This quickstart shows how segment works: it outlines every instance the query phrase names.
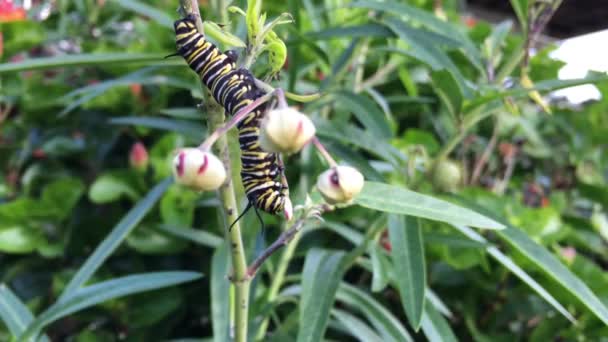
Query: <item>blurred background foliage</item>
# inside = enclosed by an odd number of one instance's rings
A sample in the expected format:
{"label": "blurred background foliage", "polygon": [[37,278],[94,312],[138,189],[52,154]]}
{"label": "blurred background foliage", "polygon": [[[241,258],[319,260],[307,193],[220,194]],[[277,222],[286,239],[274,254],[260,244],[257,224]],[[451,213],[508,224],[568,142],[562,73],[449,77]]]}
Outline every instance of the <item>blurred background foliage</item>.
{"label": "blurred background foliage", "polygon": [[[336,158],[357,167],[370,180],[391,183],[452,201],[510,225],[506,231],[479,232],[434,221],[420,220],[421,243],[398,234],[399,219],[355,205],[326,215],[324,222],[307,227],[293,246],[293,256],[278,253],[253,282],[250,335],[278,340],[306,339],[300,331],[311,328],[331,340],[466,340],[491,341],[603,340],[608,336],[608,218],[608,157],[605,138],[608,134],[608,86],[605,75],[594,74],[581,81],[558,81],[557,73],[562,63],[548,57],[553,46],[544,46],[521,68],[526,38],[516,21],[493,25],[461,16],[459,1],[280,1],[266,0],[262,4],[270,19],[288,11],[296,22],[275,29],[288,46],[288,60],[274,85],[299,93],[321,92],[322,98],[299,108],[314,119],[319,136]],[[54,304],[80,266],[111,230],[158,183],[170,174],[169,163],[175,148],[197,144],[206,135],[204,114],[196,108],[204,96],[196,77],[179,58],[162,59],[176,50],[171,25],[177,17],[177,1],[89,0],[33,1],[32,9],[22,10],[19,2],[1,0],[0,75],[0,280],[10,289],[35,314]],[[142,272],[188,270],[204,273],[203,280],[115,299],[54,321],[45,331],[51,340],[96,341],[145,341],[187,338],[227,339],[229,293],[226,279],[229,269],[217,199],[213,193],[199,194],[171,185],[125,240],[92,278],[96,282]],[[547,114],[542,101],[518,85],[528,75],[540,92],[593,81],[603,95],[601,100],[575,107],[554,99]],[[293,196],[300,203],[326,165],[310,148],[286,161]],[[263,235],[252,212],[243,218],[249,260],[279,233],[280,221],[264,215],[267,228]],[[226,29],[245,40],[246,30],[242,16],[217,9],[224,1],[200,1],[203,18],[226,25]],[[408,276],[424,286],[424,316],[413,316],[401,279],[409,270],[422,271]],[[423,246],[422,270],[397,263],[395,254]],[[359,247],[362,252],[342,270],[323,249],[348,252]],[[254,73],[263,78],[269,69],[264,56],[255,66]],[[0,340],[11,340],[8,324],[0,327]],[[328,317],[307,316],[325,310]],[[231,3],[246,9],[245,0]]]}

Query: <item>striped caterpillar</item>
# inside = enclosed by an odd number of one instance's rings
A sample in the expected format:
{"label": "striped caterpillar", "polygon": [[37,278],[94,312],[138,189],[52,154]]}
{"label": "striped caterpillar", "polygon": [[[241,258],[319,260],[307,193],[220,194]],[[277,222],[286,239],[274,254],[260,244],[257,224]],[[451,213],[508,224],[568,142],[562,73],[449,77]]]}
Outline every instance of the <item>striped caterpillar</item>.
{"label": "striped caterpillar", "polygon": [[[195,17],[190,15],[183,19],[177,20],[174,24],[176,36],[177,54],[183,57],[191,68],[197,73],[214,98],[230,115],[234,115],[241,109],[265,94],[262,90],[257,87],[249,70],[236,68],[236,54],[233,50],[223,53],[212,43],[206,40],[204,35],[197,31]],[[278,214],[287,210],[291,211],[288,195],[289,191],[288,186],[276,180],[282,172],[277,154],[264,152],[259,145],[260,123],[268,106],[262,104],[248,114],[238,125],[242,167],[241,174],[244,188],[249,201],[249,205],[272,214]]]}

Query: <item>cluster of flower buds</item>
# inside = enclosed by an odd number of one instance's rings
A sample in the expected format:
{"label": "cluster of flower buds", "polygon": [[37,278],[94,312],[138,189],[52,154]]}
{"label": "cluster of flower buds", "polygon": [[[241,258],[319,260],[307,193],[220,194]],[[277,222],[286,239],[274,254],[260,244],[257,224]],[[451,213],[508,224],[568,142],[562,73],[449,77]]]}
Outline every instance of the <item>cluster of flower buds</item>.
{"label": "cluster of flower buds", "polygon": [[[338,166],[315,136],[316,130],[311,120],[304,114],[293,108],[287,107],[284,98],[280,97],[278,107],[268,112],[261,123],[259,140],[261,148],[267,152],[291,154],[299,152],[305,145],[312,141],[332,167],[321,174],[317,181],[317,188],[329,204],[348,203],[362,190],[364,182],[363,176],[357,169],[347,166]],[[226,171],[221,161],[208,151],[210,147],[217,138],[244,117],[246,113],[237,113],[229,124],[213,133],[199,148],[185,148],[178,151],[173,161],[173,171],[176,181],[181,184],[199,191],[217,190],[226,181]]]}

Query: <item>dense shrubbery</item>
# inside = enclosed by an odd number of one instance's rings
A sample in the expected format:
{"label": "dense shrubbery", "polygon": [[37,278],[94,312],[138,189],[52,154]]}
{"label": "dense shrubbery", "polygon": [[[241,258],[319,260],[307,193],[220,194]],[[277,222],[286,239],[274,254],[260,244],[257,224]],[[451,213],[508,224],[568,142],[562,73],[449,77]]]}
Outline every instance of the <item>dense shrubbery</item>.
{"label": "dense shrubbery", "polygon": [[[511,22],[498,25],[463,20],[449,2],[433,11],[433,1],[397,2],[351,1],[264,1],[262,7],[270,19],[289,11],[296,22],[274,28],[288,46],[288,60],[276,81],[270,79],[272,61],[263,53],[252,69],[256,76],[293,93],[321,93],[320,99],[297,106],[315,122],[317,135],[337,161],[357,167],[369,182],[353,205],[323,214],[324,222],[310,220],[286,248],[270,257],[250,285],[249,337],[308,341],[323,337],[338,340],[449,340],[578,339],[599,340],[608,336],[608,259],[607,178],[608,88],[605,75],[595,74],[584,80],[556,81],[561,63],[548,58],[549,47],[527,60],[523,51],[533,33],[524,28],[539,18],[520,1],[513,0],[524,34],[515,34]],[[172,25],[179,1],[89,1],[42,2],[23,19],[20,11],[2,18],[0,44],[0,282],[0,340],[40,329],[52,340],[103,341],[119,338],[144,341],[189,338],[227,339],[231,322],[230,253],[223,238],[226,224],[217,195],[210,192],[199,194],[172,184],[170,163],[176,148],[198,145],[206,134],[205,112],[196,107],[206,96],[197,78],[179,58],[162,59],[176,50]],[[320,203],[321,197],[314,188],[316,177],[328,167],[312,146],[285,160],[293,204]],[[287,227],[278,217],[264,215],[265,232],[252,211],[241,222],[247,260],[252,260]],[[224,24],[235,37],[210,25],[210,36],[224,45],[248,36],[244,17],[215,1],[200,1],[204,19]],[[596,83],[604,98],[576,109],[553,102],[549,107],[530,86],[542,92],[582,83]],[[232,172],[241,211],[246,204],[237,169]],[[231,155],[239,157],[234,133],[229,133]],[[498,221],[507,227],[501,230],[474,230],[469,227],[492,228]],[[246,9],[244,0],[234,4]]]}

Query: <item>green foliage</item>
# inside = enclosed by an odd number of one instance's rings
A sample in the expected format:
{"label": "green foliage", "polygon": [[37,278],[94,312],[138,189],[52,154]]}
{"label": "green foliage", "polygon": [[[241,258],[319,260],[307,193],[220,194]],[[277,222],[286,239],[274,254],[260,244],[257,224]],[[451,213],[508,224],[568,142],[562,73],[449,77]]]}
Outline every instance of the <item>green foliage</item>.
{"label": "green foliage", "polygon": [[[608,336],[607,195],[608,76],[596,72],[580,80],[557,80],[561,63],[550,59],[551,46],[531,57],[528,71],[534,88],[504,86],[519,79],[531,1],[511,0],[524,36],[513,31],[514,23],[464,25],[446,0],[446,20],[431,11],[434,1],[256,1],[222,13],[219,1],[201,2],[206,35],[225,48],[243,49],[239,62],[250,66],[256,76],[297,94],[320,93],[320,98],[300,106],[314,121],[319,138],[338,162],[357,167],[367,179],[362,192],[351,202],[323,215],[324,222],[310,221],[289,245],[265,262],[252,282],[249,321],[250,338],[277,340],[453,341],[458,340],[599,340]],[[229,339],[234,323],[231,251],[225,239],[222,205],[214,193],[196,193],[172,184],[169,164],[176,148],[198,145],[206,134],[206,106],[210,101],[181,58],[162,58],[175,52],[172,26],[178,1],[128,1],[58,1],[45,20],[2,23],[0,54],[0,304],[0,340],[24,340],[40,333],[40,340],[104,341],[125,338],[129,340]],[[284,159],[294,205],[321,199],[313,184],[327,165],[311,147]],[[555,100],[550,117],[527,96],[532,89],[543,93],[585,83],[596,84],[603,99],[575,108]],[[250,262],[280,233],[280,219],[263,214],[266,232],[261,235],[255,214],[250,212],[241,220],[245,249]],[[149,162],[145,171],[129,167],[129,150],[136,141],[147,146]],[[458,182],[442,184],[435,179],[447,159],[459,168]],[[239,181],[235,181],[240,206],[246,202]]]}

